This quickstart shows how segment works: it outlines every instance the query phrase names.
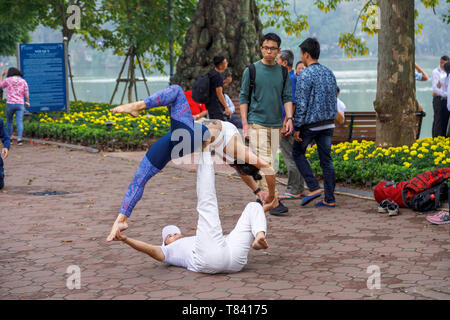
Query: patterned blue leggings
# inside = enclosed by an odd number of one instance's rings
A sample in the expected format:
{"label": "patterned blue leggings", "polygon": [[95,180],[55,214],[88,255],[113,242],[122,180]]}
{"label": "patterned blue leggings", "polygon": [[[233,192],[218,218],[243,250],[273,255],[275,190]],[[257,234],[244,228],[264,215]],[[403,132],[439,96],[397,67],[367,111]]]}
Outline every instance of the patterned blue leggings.
{"label": "patterned blue leggings", "polygon": [[[169,161],[192,153],[201,147],[204,138],[207,139],[209,134],[208,129],[204,126],[194,123],[188,102],[181,87],[177,85],[172,85],[165,89],[159,91],[144,100],[146,104],[146,109],[171,105],[171,131],[161,138],[150,147],[142,161],[131,182],[124,196],[120,212],[129,217],[135,206],[142,196],[146,183],[155,175],[164,168]],[[181,142],[186,148],[182,148],[177,152],[173,152],[174,147]]]}

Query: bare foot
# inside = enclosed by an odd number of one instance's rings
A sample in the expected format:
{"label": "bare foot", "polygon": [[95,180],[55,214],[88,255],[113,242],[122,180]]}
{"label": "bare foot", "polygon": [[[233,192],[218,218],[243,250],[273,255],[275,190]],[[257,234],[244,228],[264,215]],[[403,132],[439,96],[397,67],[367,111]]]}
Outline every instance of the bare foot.
{"label": "bare foot", "polygon": [[140,102],[135,102],[123,105],[110,109],[110,110],[113,114],[118,113],[125,113],[129,114],[134,117],[138,117],[140,112],[142,109],[142,101],[138,101]]}
{"label": "bare foot", "polygon": [[118,232],[120,235],[120,231],[123,231],[127,229],[128,227],[128,226],[127,222],[118,222],[116,221],[113,225],[113,226],[109,235],[107,238],[107,242],[113,241],[114,240],[118,240],[117,236]]}
{"label": "bare foot", "polygon": [[269,247],[268,243],[265,237],[265,233],[263,232],[259,232],[256,236],[256,237],[251,246],[254,250],[266,249]]}

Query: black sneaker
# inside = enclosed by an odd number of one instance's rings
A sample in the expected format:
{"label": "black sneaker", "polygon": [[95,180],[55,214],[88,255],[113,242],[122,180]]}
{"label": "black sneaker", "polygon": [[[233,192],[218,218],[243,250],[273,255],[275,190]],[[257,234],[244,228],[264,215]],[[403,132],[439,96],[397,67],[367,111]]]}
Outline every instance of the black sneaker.
{"label": "black sneaker", "polygon": [[279,201],[279,206],[269,211],[269,212],[271,215],[280,216],[286,216],[288,211],[288,208],[281,203],[281,201]]}
{"label": "black sneaker", "polygon": [[17,140],[17,145],[21,146],[22,144],[23,146],[23,141],[21,140]]}

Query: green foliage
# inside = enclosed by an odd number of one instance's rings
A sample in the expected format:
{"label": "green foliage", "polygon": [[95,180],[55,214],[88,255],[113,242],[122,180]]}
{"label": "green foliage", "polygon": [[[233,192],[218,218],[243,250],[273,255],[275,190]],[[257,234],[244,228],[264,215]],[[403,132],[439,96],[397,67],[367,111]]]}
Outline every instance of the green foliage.
{"label": "green foliage", "polygon": [[[447,14],[444,13],[442,16],[443,17],[443,21],[448,24],[450,24],[450,5],[449,6],[449,7],[447,11]],[[446,0],[447,4],[450,4],[450,2],[450,0]]]}
{"label": "green foliage", "polygon": [[[104,12],[103,23],[108,24],[108,29],[103,26],[93,30],[82,31],[84,38],[92,47],[104,50],[110,48],[118,55],[124,55],[130,47],[134,46],[139,56],[147,55],[143,62],[144,68],[148,70],[156,69],[163,73],[165,64],[170,60],[170,44],[169,19],[168,0],[102,0],[99,11]],[[193,0],[184,1],[178,0],[173,0],[172,19],[172,32],[175,56],[180,54],[185,34],[190,25],[190,18],[194,14],[197,2]],[[97,40],[102,40],[104,46],[98,47]]]}
{"label": "green foliage", "polygon": [[[378,0],[315,0],[314,5],[323,12],[337,11],[340,6],[346,2],[355,2],[360,4],[361,8],[360,12],[355,16],[356,22],[352,32],[341,32],[339,39],[339,45],[350,58],[359,55],[363,56],[368,54],[369,50],[367,45],[367,41],[362,39],[360,33],[366,34],[372,37],[378,33],[377,26],[373,23],[379,19],[379,11],[377,8]],[[297,14],[295,7],[295,3],[299,0],[293,0],[294,9],[291,4],[291,1],[269,0],[257,0],[262,15],[266,18],[265,26],[279,29],[283,28],[287,35],[295,34],[296,37],[300,37],[302,32],[307,31],[309,27],[307,16]],[[439,4],[439,0],[421,0],[425,7],[434,9]],[[417,23],[415,32],[421,35],[424,27],[423,23]],[[446,23],[450,23],[450,9],[447,14],[442,14],[442,20]],[[416,21],[420,13],[416,9],[415,14]],[[446,0],[448,4],[450,0]],[[359,30],[357,31],[359,25]]]}
{"label": "green foliage", "polygon": [[[338,144],[332,146],[331,155],[335,169],[336,181],[346,181],[358,185],[375,184],[383,180],[389,180],[398,182],[408,180],[422,172],[439,168],[446,168],[450,166],[450,138],[440,137],[436,138],[427,138],[418,140],[410,146],[383,148],[375,146],[374,142],[364,141],[360,142],[356,141]],[[316,144],[307,150],[306,156],[310,163],[313,170],[319,177],[323,175],[320,165]],[[286,172],[281,154],[280,155],[280,173]]]}
{"label": "green foliage", "polygon": [[261,13],[264,15],[269,16],[264,26],[267,27],[275,27],[279,30],[282,26],[287,35],[291,35],[293,34],[297,37],[301,36],[301,32],[309,29],[309,25],[307,21],[307,16],[298,14],[294,16],[290,13],[289,7],[289,3],[285,1],[275,0],[256,0]]}
{"label": "green foliage", "polygon": [[[71,102],[70,113],[63,112],[35,113],[25,117],[24,124],[24,136],[42,139],[50,139],[75,144],[79,144],[95,147],[99,149],[121,149],[126,150],[145,149],[149,148],[149,139],[161,137],[170,130],[170,122],[168,109],[164,107],[143,111],[137,119],[125,114],[112,115],[109,109],[116,106],[105,103],[81,102]],[[0,116],[6,123],[5,114],[5,101],[0,101]]]}
{"label": "green foliage", "polygon": [[350,58],[357,55],[364,55],[368,54],[367,41],[363,41],[362,39],[357,37],[352,33],[341,33],[339,39],[339,46],[344,49],[344,50]]}
{"label": "green foliage", "polygon": [[17,43],[26,43],[32,41],[29,35],[29,31],[33,30],[36,26],[29,24],[23,24],[14,22],[10,22],[5,24],[0,24],[0,44],[1,42],[0,51],[0,56],[12,56],[16,54],[17,47]]}

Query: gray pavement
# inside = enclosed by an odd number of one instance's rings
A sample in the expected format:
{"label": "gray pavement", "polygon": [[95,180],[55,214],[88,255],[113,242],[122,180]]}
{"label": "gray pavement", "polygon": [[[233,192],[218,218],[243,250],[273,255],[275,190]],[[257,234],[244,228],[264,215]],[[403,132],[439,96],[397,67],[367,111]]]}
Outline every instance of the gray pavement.
{"label": "gray pavement", "polygon": [[[337,195],[338,208],[332,209],[318,209],[311,204],[301,208],[299,200],[283,201],[289,208],[290,215],[286,217],[267,216],[269,250],[250,252],[247,265],[241,273],[211,275],[195,273],[181,268],[161,264],[119,242],[106,243],[105,239],[117,215],[123,195],[144,153],[91,153],[54,146],[26,144],[20,147],[13,145],[6,163],[6,186],[0,196],[0,299],[239,299],[450,299],[450,225],[439,226],[429,225],[424,216],[407,209],[401,209],[401,215],[393,217],[377,213],[375,201],[341,195]],[[187,235],[194,235],[196,226],[195,165],[177,165],[171,164],[149,182],[143,197],[130,218],[128,236],[159,245],[161,228],[167,224],[178,224]],[[226,234],[232,230],[246,204],[253,199],[253,194],[240,180],[227,176],[231,171],[225,166],[217,166],[216,185],[223,229]],[[81,271],[80,288],[69,289],[71,283],[71,266]],[[380,270],[380,289],[368,288],[376,274],[366,272],[371,265]],[[64,195],[32,195],[41,192],[68,192]],[[278,185],[279,190],[284,191],[284,186]]]}

